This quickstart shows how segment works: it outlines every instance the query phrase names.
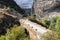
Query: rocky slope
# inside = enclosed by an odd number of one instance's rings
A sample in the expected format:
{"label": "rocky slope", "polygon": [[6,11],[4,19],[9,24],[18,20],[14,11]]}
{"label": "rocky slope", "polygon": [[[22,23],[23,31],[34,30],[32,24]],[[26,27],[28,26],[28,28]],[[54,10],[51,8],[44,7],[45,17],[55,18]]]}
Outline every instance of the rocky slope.
{"label": "rocky slope", "polygon": [[35,13],[38,19],[40,19],[44,17],[50,18],[49,17],[49,15],[52,14],[53,15],[59,12],[60,12],[60,0],[36,0],[34,5],[35,11]]}
{"label": "rocky slope", "polygon": [[7,5],[5,6],[13,8],[21,14],[24,14],[26,12],[18,6],[13,0],[0,0],[0,4]]}
{"label": "rocky slope", "polygon": [[20,23],[15,15],[13,15],[13,11],[12,11],[9,9],[5,7],[0,5],[0,36],[1,34],[4,35],[6,33],[7,29],[13,27],[15,25],[21,26],[20,25]]}

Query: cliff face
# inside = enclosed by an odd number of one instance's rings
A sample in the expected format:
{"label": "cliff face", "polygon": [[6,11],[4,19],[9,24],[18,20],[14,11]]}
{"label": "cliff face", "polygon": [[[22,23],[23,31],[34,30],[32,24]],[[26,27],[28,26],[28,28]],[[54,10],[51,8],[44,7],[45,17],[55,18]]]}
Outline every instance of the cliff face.
{"label": "cliff face", "polygon": [[15,0],[0,0],[0,4],[7,5],[5,6],[13,8],[21,14],[23,14],[21,15],[25,14],[25,11],[16,4],[17,3],[13,1]]}
{"label": "cliff face", "polygon": [[47,17],[47,19],[50,14],[54,14],[58,12],[59,11],[60,11],[59,9],[60,5],[60,0],[36,0],[34,5],[36,17],[39,19],[44,18],[42,17]]}
{"label": "cliff face", "polygon": [[[15,25],[21,26],[20,25],[20,24],[19,20],[15,17],[14,17],[10,16],[12,15],[15,16],[13,14],[14,12],[9,9],[4,7],[4,6],[0,4],[0,35],[4,35],[6,33],[7,29],[9,29]],[[9,15],[10,13],[11,15]]]}

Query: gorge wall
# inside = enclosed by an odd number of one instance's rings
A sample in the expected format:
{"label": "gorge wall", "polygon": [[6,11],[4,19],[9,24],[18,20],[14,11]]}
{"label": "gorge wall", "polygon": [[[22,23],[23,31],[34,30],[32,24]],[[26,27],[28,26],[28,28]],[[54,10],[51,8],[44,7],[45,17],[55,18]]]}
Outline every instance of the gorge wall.
{"label": "gorge wall", "polygon": [[34,6],[35,12],[37,19],[45,18],[43,17],[49,18],[49,15],[53,15],[52,16],[57,13],[60,12],[60,0],[36,0]]}

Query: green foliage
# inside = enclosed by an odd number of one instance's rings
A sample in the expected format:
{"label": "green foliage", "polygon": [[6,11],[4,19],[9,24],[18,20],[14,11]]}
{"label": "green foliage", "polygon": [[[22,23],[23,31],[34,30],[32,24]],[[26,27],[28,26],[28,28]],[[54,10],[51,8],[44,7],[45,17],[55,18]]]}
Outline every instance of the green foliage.
{"label": "green foliage", "polygon": [[30,18],[32,19],[36,19],[36,15],[33,13]]}
{"label": "green foliage", "polygon": [[7,30],[7,32],[5,36],[1,35],[0,38],[0,40],[29,40],[29,37],[26,35],[25,30],[24,28],[20,26],[18,27],[19,26],[15,26],[12,28]]}
{"label": "green foliage", "polygon": [[42,36],[42,40],[60,40],[60,36],[59,38],[60,34],[58,37],[58,34],[55,32],[48,32],[46,33]]}
{"label": "green foliage", "polygon": [[60,40],[60,18],[59,17],[55,17],[57,18],[54,18],[51,20],[50,21],[49,29],[53,32],[50,33],[50,32],[44,34],[43,36],[43,40]]}
{"label": "green foliage", "polygon": [[45,25],[49,26],[51,22],[45,18],[42,20],[39,21],[41,22]]}

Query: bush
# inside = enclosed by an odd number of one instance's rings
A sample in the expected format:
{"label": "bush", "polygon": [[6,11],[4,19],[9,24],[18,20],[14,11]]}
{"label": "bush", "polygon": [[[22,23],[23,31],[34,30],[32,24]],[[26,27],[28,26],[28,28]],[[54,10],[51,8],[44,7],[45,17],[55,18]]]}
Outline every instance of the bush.
{"label": "bush", "polygon": [[46,33],[42,36],[43,40],[60,40],[60,18],[59,17],[55,17],[57,18],[52,18],[54,19],[50,20],[50,24],[49,28],[52,32],[51,33],[49,32]]}
{"label": "bush", "polygon": [[49,33],[51,32],[48,32],[46,33],[42,36],[42,40],[60,40],[60,36],[59,38],[60,34],[58,37],[58,34],[55,32]]}
{"label": "bush", "polygon": [[18,27],[19,26],[15,26],[12,28],[7,30],[7,32],[5,36],[3,35],[0,36],[0,40],[29,40],[29,36],[26,35],[24,28],[20,26]]}
{"label": "bush", "polygon": [[50,26],[50,24],[51,22],[45,18],[42,20],[40,20],[44,25],[49,26]]}

